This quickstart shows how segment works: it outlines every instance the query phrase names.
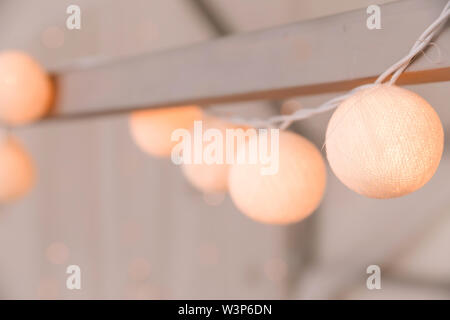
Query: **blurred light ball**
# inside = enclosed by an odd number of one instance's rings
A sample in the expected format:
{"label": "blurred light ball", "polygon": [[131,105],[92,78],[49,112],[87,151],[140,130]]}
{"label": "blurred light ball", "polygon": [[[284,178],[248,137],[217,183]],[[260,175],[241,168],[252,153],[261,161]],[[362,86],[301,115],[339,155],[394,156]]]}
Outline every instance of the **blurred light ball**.
{"label": "blurred light ball", "polygon": [[138,111],[133,112],[130,117],[130,130],[136,144],[145,152],[153,156],[160,157],[169,157],[173,147],[178,143],[171,140],[171,135],[174,130],[183,128],[188,130],[192,127],[195,120],[200,120],[202,116],[201,108],[194,106],[184,106],[180,107],[176,107]]}
{"label": "blurred light ball", "polygon": [[[182,171],[187,179],[194,187],[203,192],[208,193],[212,193],[223,192],[227,190],[228,182],[228,173],[230,165],[226,161],[226,129],[237,129],[238,127],[232,124],[224,122],[218,119],[210,117],[205,117],[202,127],[203,131],[214,128],[221,131],[223,138],[223,163],[217,163],[209,164],[204,161],[204,158],[201,164],[191,163],[182,165]],[[207,147],[210,142],[203,142],[203,150]],[[191,140],[195,140],[193,136]]]}
{"label": "blurred light ball", "polygon": [[396,86],[378,85],[356,93],[341,104],[331,117],[327,130],[326,139],[327,156],[332,169],[341,182],[354,191],[371,198],[392,198],[408,194],[420,188],[430,180],[438,167],[443,151],[444,135],[442,125],[438,116],[434,110],[425,100],[415,93]]}
{"label": "blurred light ball", "polygon": [[62,264],[66,263],[69,258],[70,254],[70,250],[69,249],[64,243],[60,242],[54,242],[48,246],[46,252],[47,259],[53,264],[59,265]]}
{"label": "blurred light ball", "polygon": [[[310,141],[296,134],[286,131],[280,131],[279,142],[279,168],[277,173],[273,175],[261,175],[262,163],[252,164],[235,164],[231,167],[229,175],[229,190],[232,200],[240,211],[256,221],[269,224],[286,224],[298,222],[311,214],[319,205],[325,190],[326,182],[326,171],[324,161],[320,152]],[[244,150],[240,147],[237,151],[237,156]],[[257,139],[256,135],[249,139]]]}
{"label": "blurred light ball", "polygon": [[31,159],[20,143],[11,137],[2,137],[0,140],[0,203],[2,203],[14,200],[26,194],[31,188],[34,182],[34,167]]}
{"label": "blurred light ball", "polygon": [[18,125],[28,123],[40,118],[49,110],[53,92],[51,81],[42,67],[32,58],[26,54],[18,51],[5,51],[0,54],[0,121],[10,125]]}
{"label": "blurred light ball", "polygon": [[52,26],[47,28],[42,32],[41,37],[41,41],[44,47],[51,49],[54,49],[59,48],[63,46],[65,37],[63,29],[59,27],[55,26]]}

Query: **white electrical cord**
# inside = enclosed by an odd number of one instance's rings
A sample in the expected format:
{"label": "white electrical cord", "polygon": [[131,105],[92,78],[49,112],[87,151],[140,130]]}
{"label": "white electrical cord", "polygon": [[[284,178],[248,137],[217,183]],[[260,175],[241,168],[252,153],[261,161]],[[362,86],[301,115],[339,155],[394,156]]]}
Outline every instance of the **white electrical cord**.
{"label": "white electrical cord", "polygon": [[[237,117],[232,117],[225,120],[238,124],[249,125],[255,127],[271,127],[278,125],[280,129],[285,129],[290,126],[293,122],[308,118],[314,115],[329,111],[337,107],[339,104],[359,90],[383,83],[392,74],[389,84],[393,85],[399,77],[419,53],[423,53],[425,48],[429,45],[432,39],[440,30],[445,24],[450,15],[450,2],[449,0],[438,18],[425,30],[415,43],[408,54],[390,67],[378,77],[374,83],[356,87],[347,93],[334,98],[315,108],[300,109],[289,115],[279,115],[266,119],[245,119]],[[292,103],[292,101],[288,101],[287,103]]]}

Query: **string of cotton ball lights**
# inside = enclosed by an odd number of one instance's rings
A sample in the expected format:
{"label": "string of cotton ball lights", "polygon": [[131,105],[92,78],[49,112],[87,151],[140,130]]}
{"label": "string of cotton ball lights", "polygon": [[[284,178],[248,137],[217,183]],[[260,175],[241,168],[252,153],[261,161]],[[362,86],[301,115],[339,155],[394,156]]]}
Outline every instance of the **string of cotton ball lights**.
{"label": "string of cotton ball lights", "polygon": [[48,112],[53,96],[53,87],[47,74],[37,61],[25,53],[18,51],[5,51],[0,54],[0,122],[4,128],[0,128],[0,203],[12,201],[25,195],[32,187],[35,177],[35,172],[32,158],[21,144],[10,131],[11,126],[23,125],[36,121]]}
{"label": "string of cotton ball lights", "polygon": [[[343,101],[352,96],[358,91],[372,87],[382,83],[392,74],[389,84],[394,85],[398,78],[405,70],[414,58],[419,54],[423,52],[447,21],[450,15],[450,0],[446,5],[437,19],[431,23],[416,41],[408,54],[391,66],[378,77],[374,83],[359,86],[344,94],[331,99],[315,108],[301,108],[289,115],[279,115],[271,117],[267,119],[246,119],[236,116],[227,118],[228,121],[238,124],[250,125],[256,127],[272,127],[278,124],[280,129],[286,129],[293,122],[309,118],[315,115],[325,113],[338,107]],[[290,100],[284,103],[294,104],[298,104],[294,101]]]}
{"label": "string of cotton ball lights", "polygon": [[[228,118],[231,122],[252,125],[256,127],[263,127],[272,126],[281,123],[280,129],[285,129],[293,122],[304,119],[332,110],[345,100],[353,95],[357,91],[382,83],[392,74],[389,84],[393,85],[415,57],[425,49],[430,43],[433,38],[445,24],[450,15],[450,0],[446,5],[437,19],[431,23],[416,41],[408,54],[391,66],[379,76],[373,84],[368,84],[357,87],[345,94],[339,96],[327,101],[321,105],[315,108],[305,109],[300,109],[289,115],[280,115],[272,117],[268,119],[244,119],[237,117]],[[285,103],[293,103],[291,100]]]}
{"label": "string of cotton ball lights", "polygon": [[[228,191],[234,203],[242,213],[258,222],[283,225],[297,222],[307,217],[319,206],[326,188],[326,167],[320,151],[305,138],[292,132],[283,131],[293,122],[338,108],[330,119],[326,135],[326,150],[329,163],[336,176],[349,188],[361,194],[375,198],[390,198],[404,195],[420,188],[432,177],[439,163],[443,149],[443,130],[438,116],[429,104],[415,93],[395,86],[395,82],[414,58],[426,48],[450,15],[450,0],[440,15],[420,36],[408,54],[383,72],[374,83],[362,85],[313,109],[300,109],[290,115],[279,115],[266,119],[248,119],[218,116],[215,121],[207,110],[201,118],[210,123],[206,127],[217,127],[222,130],[238,125],[267,128],[278,126],[281,130],[279,137],[279,171],[273,175],[261,175],[262,163],[204,164],[182,165],[184,176],[199,190],[207,193]],[[257,134],[248,138],[246,144],[235,150],[235,156],[239,157],[251,142],[259,138]],[[142,124],[150,128],[147,118]],[[164,141],[168,140],[168,133],[164,131]],[[184,126],[192,126],[192,118]],[[390,82],[383,84],[390,75]]]}
{"label": "string of cotton ball lights", "polygon": [[[179,107],[167,108],[154,110],[134,111],[129,118],[129,125],[132,137],[138,147],[146,153],[152,156],[160,158],[169,158],[178,143],[177,139],[172,139],[172,134],[175,130],[182,129],[188,130],[192,136],[199,135],[200,140],[203,142],[202,136],[205,131],[212,128],[219,131],[225,136],[225,130],[240,127],[215,117],[211,117],[204,113],[200,107],[196,106],[183,106]],[[184,160],[181,167],[184,175],[191,184],[200,191],[207,193],[218,193],[227,191],[227,183],[229,164],[225,163],[186,163]],[[193,130],[195,121],[200,121],[202,124],[201,132],[197,132]],[[205,142],[204,149],[208,148],[208,142]],[[223,146],[223,153],[225,153],[225,143]],[[195,150],[190,150],[193,154]]]}
{"label": "string of cotton ball lights", "polygon": [[[444,25],[450,15],[450,0],[439,16],[420,36],[407,55],[394,64],[379,76],[374,83],[357,87],[345,94],[334,98],[313,109],[300,109],[292,114],[275,116],[265,120],[245,120],[231,117],[230,121],[248,124],[259,127],[270,127],[278,123],[280,129],[286,129],[292,122],[307,118],[337,108],[329,121],[325,142],[327,157],[331,168],[341,182],[353,191],[372,198],[390,198],[402,196],[417,190],[427,183],[435,173],[442,156],[444,141],[444,135],[442,125],[436,112],[423,98],[412,92],[394,85],[397,79],[415,57],[425,49]],[[383,82],[391,75],[389,83]]]}
{"label": "string of cotton ball lights", "polygon": [[[186,164],[182,166],[184,175],[199,190],[210,193],[228,191],[237,207],[247,216],[262,223],[279,224],[294,223],[307,217],[318,207],[325,191],[326,179],[326,167],[320,151],[309,141],[295,133],[284,131],[293,122],[335,109],[327,128],[325,145],[329,164],[336,176],[349,188],[361,194],[375,198],[388,198],[401,196],[417,190],[429,181],[438,167],[443,150],[443,129],[439,117],[430,105],[415,93],[395,86],[396,81],[413,60],[428,46],[444,25],[450,15],[450,0],[439,16],[420,36],[406,55],[380,75],[374,83],[360,86],[313,109],[300,109],[289,115],[278,115],[265,120],[232,118],[210,118],[198,105],[132,112],[129,122],[131,134],[137,144],[144,152],[157,157],[169,157],[177,142],[172,140],[173,131],[181,128],[192,129],[194,121],[200,120],[205,121],[206,127],[214,127],[221,131],[231,128],[245,126],[283,129],[279,135],[279,171],[273,175],[260,175],[262,163],[204,164]],[[9,51],[0,54],[0,122],[8,127],[30,123],[42,117],[49,109],[53,95],[53,88],[47,74],[31,57],[20,52]],[[8,201],[24,194],[29,190],[34,179],[34,171],[31,159],[20,144],[9,133],[0,140],[0,202]],[[254,142],[261,135],[252,135],[246,140],[245,147]],[[243,153],[243,148],[234,150],[236,158]]]}

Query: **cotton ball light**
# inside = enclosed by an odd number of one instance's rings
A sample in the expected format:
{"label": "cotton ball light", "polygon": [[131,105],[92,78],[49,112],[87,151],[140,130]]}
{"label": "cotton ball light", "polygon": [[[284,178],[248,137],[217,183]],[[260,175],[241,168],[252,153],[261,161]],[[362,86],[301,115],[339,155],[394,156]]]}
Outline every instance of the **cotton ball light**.
{"label": "cotton ball light", "polygon": [[20,143],[15,138],[4,136],[0,138],[0,203],[8,202],[19,198],[27,193],[31,188],[34,182],[34,168],[32,160]]}
{"label": "cotton ball light", "polygon": [[[311,214],[320,204],[326,185],[326,168],[320,151],[309,141],[303,137],[294,133],[286,131],[280,131],[279,139],[278,170],[274,175],[261,175],[261,168],[266,166],[260,161],[254,164],[248,162],[244,163],[238,162],[230,167],[229,178],[229,190],[231,198],[239,210],[250,218],[263,223],[282,225],[298,222]],[[246,152],[246,147],[237,149],[237,155],[239,159],[241,152]],[[252,139],[258,139],[258,136],[251,136],[248,143],[253,143]]]}
{"label": "cotton ball light", "polygon": [[442,125],[436,112],[425,100],[415,93],[396,86],[384,84],[361,90],[343,102],[333,114],[328,125],[326,136],[326,148],[328,160],[333,171],[342,183],[355,192],[373,198],[390,198],[402,196],[419,189],[429,181],[437,169],[443,152],[444,136]]}
{"label": "cotton ball light", "polygon": [[[222,141],[216,141],[216,138],[202,143],[202,151],[204,151],[214,143],[219,143],[222,145],[217,148],[220,148],[222,152],[222,161],[218,158],[219,162],[211,163],[207,163],[206,159],[202,159],[201,163],[194,163],[194,162],[182,164],[182,171],[187,180],[196,188],[201,191],[207,193],[218,193],[227,191],[228,181],[228,173],[230,165],[226,160],[226,143],[231,143],[226,141],[226,129],[238,129],[239,127],[216,118],[212,117],[205,117],[202,123],[202,131],[193,130],[192,140],[194,140],[194,135],[201,135],[201,139],[203,140],[205,131],[212,129],[218,130],[222,137]],[[193,155],[195,146],[194,144],[192,147],[191,154]],[[231,152],[235,153],[235,146]],[[234,154],[230,156],[234,159]]]}
{"label": "cotton ball light", "polygon": [[0,54],[0,121],[10,125],[19,125],[28,123],[40,118],[48,111],[52,100],[53,90],[50,80],[43,68],[31,57],[24,53],[17,51],[5,51]]}
{"label": "cotton ball light", "polygon": [[195,120],[200,120],[202,117],[202,110],[197,106],[182,106],[180,107],[175,107],[138,111],[132,113],[129,120],[131,134],[136,144],[145,152],[153,156],[160,157],[169,157],[173,147],[178,143],[171,140],[172,132],[177,129],[190,129],[193,125]]}

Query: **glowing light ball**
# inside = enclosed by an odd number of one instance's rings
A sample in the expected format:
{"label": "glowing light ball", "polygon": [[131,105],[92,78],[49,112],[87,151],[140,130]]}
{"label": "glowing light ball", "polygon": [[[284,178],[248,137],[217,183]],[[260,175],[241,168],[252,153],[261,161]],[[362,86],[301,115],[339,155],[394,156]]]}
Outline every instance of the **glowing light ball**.
{"label": "glowing light ball", "polygon": [[200,108],[196,106],[183,106],[181,107],[175,107],[151,110],[136,111],[131,114],[129,123],[132,136],[136,144],[145,152],[153,156],[160,157],[169,157],[173,147],[177,142],[171,140],[171,135],[174,130],[183,128],[190,129],[193,125],[194,121],[202,119],[202,112]]}
{"label": "glowing light ball", "polygon": [[229,164],[207,164],[203,163],[201,164],[191,164],[182,166],[182,171],[187,180],[198,190],[207,193],[216,193],[225,192],[227,189],[227,184]]}
{"label": "glowing light ball", "polygon": [[43,116],[49,109],[52,99],[53,89],[49,78],[41,66],[32,58],[26,54],[18,51],[5,51],[0,54],[0,121],[10,125],[18,125],[31,122]]}
{"label": "glowing light ball", "polygon": [[392,198],[408,194],[420,188],[429,181],[437,169],[443,152],[444,136],[442,125],[438,116],[432,107],[420,96],[410,91],[396,86],[378,85],[356,93],[341,104],[331,117],[327,130],[326,139],[326,147],[328,160],[332,169],[341,182],[354,191],[371,198]]}
{"label": "glowing light ball", "polygon": [[[326,168],[320,151],[309,141],[303,137],[289,131],[280,131],[279,140],[279,163],[278,172],[272,175],[261,175],[261,169],[264,165],[260,161],[255,164],[247,163],[236,163],[231,167],[229,175],[229,190],[232,200],[240,211],[249,217],[262,223],[283,225],[300,221],[310,215],[319,205],[325,190],[326,182]],[[242,151],[246,148],[238,148],[237,158]],[[257,139],[257,135],[250,138],[250,144],[252,139]]]}
{"label": "glowing light ball", "polygon": [[0,140],[0,203],[2,203],[14,200],[26,194],[31,188],[34,182],[34,167],[31,159],[20,143],[11,137],[2,137]]}
{"label": "glowing light ball", "polygon": [[[207,193],[217,193],[227,191],[229,165],[226,161],[226,129],[237,129],[238,127],[232,124],[223,122],[221,120],[210,117],[205,117],[202,124],[203,131],[199,133],[194,131],[193,134],[199,134],[203,135],[203,133],[210,129],[215,129],[220,130],[223,138],[222,143],[223,163],[211,163],[209,164],[203,159],[202,163],[196,164],[197,163],[182,164],[182,171],[189,182],[200,191]],[[202,149],[205,150],[210,143],[215,143],[215,141],[211,141],[203,142]]]}

